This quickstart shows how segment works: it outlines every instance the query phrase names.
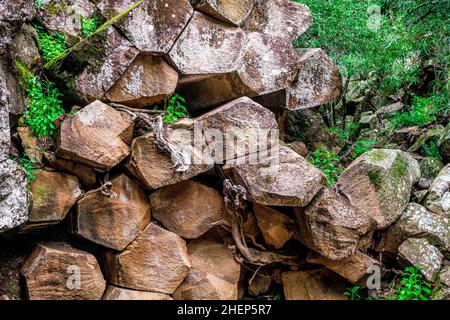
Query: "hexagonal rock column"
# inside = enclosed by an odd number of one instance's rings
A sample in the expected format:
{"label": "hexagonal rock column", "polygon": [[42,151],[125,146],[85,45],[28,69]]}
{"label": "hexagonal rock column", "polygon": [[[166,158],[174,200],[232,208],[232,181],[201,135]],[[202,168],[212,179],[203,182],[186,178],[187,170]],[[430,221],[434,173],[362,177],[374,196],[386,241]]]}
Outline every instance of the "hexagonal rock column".
{"label": "hexagonal rock column", "polygon": [[105,290],[105,281],[99,266],[95,257],[87,252],[73,248],[69,245],[61,243],[47,243],[38,245],[21,269],[21,273],[24,278],[27,291],[27,295],[30,300],[100,300]]}
{"label": "hexagonal rock column", "polygon": [[283,39],[285,42],[289,43],[301,35],[310,28],[313,22],[311,13],[309,9],[306,5],[288,0],[267,0],[263,1],[255,1],[255,5],[244,25],[243,28],[247,30],[260,32],[269,36]]}
{"label": "hexagonal rock column", "polygon": [[257,162],[252,162],[253,155],[228,161],[224,169],[229,170],[236,183],[245,187],[249,197],[252,201],[263,205],[272,206],[306,206],[323,186],[325,179],[324,174],[318,169],[312,165],[290,148],[282,146],[277,146],[269,150],[269,154],[261,159]]}
{"label": "hexagonal rock column", "polygon": [[145,193],[138,185],[125,175],[121,175],[111,180],[113,196],[108,196],[103,194],[101,189],[93,190],[89,192],[78,201],[77,208],[73,223],[73,232],[78,235],[96,243],[119,251],[125,249],[131,242],[135,240],[142,230],[147,226],[150,221],[150,207],[148,199]]}
{"label": "hexagonal rock column", "polygon": [[393,149],[374,149],[355,160],[341,175],[337,183],[337,187],[341,193],[349,199],[352,204],[376,220],[378,229],[384,229],[394,222],[401,214],[409,200],[412,186],[420,179],[420,168],[418,162],[408,153]]}
{"label": "hexagonal rock column", "polygon": [[26,227],[37,227],[54,224],[58,223],[64,219],[70,209],[75,203],[81,195],[81,191],[79,187],[78,180],[75,176],[57,172],[39,170],[36,176],[36,180],[32,181],[30,190],[33,196],[33,204],[31,212],[29,216],[29,221]]}
{"label": "hexagonal rock column", "polygon": [[185,241],[175,234],[160,227],[151,222],[137,239],[132,243],[122,252],[108,252],[106,256],[106,268],[109,282],[115,285],[131,289],[149,291],[168,294],[172,294],[181,283],[187,275],[191,266],[188,255]]}
{"label": "hexagonal rock column", "polygon": [[429,210],[434,213],[442,215],[450,218],[450,163],[439,172],[438,176],[434,179],[432,184],[424,201],[423,200],[423,205]]}
{"label": "hexagonal rock column", "polygon": [[133,107],[144,107],[159,103],[171,96],[174,92],[178,81],[178,73],[167,64],[161,57],[157,57],[146,54],[140,54],[131,64],[121,77],[110,89],[104,97],[109,101],[119,103]]}
{"label": "hexagonal rock column", "polygon": [[256,0],[193,0],[191,1],[196,9],[210,16],[227,23],[237,26],[241,25],[248,16]]}
{"label": "hexagonal rock column", "polygon": [[28,190],[27,174],[26,173],[19,164],[12,160],[6,159],[8,160],[0,161],[0,179],[1,183],[0,188],[0,233],[16,227],[24,223],[28,220],[29,206],[31,205],[32,197]]}
{"label": "hexagonal rock column", "polygon": [[326,257],[332,260],[340,260],[350,256],[359,248],[367,248],[370,244],[371,238],[376,225],[375,220],[363,211],[354,206],[345,198],[329,189],[322,189],[307,207],[303,208],[295,208],[298,228],[297,238],[305,245]]}
{"label": "hexagonal rock column", "polygon": [[[123,30],[132,43],[142,52],[150,52],[162,54],[167,53],[193,14],[193,9],[188,0],[146,0],[141,4],[116,23],[117,27]],[[96,5],[108,20],[125,10],[138,1],[127,0],[125,1],[107,0],[102,0]]]}
{"label": "hexagonal rock column", "polygon": [[213,227],[212,224],[217,221],[223,219],[223,197],[219,192],[196,181],[189,180],[157,190],[150,197],[153,217],[159,221],[169,230],[186,239],[196,239]]}
{"label": "hexagonal rock column", "polygon": [[170,296],[166,294],[158,293],[143,291],[132,290],[113,286],[108,286],[102,299],[103,300],[174,300]]}
{"label": "hexagonal rock column", "polygon": [[128,156],[130,151],[129,144],[131,143],[134,125],[130,115],[124,112],[120,112],[99,101],[95,101],[84,108],[75,115],[65,119],[62,123],[58,133],[59,137],[58,145],[56,153],[58,157],[64,158],[84,164],[103,171],[108,171]]}

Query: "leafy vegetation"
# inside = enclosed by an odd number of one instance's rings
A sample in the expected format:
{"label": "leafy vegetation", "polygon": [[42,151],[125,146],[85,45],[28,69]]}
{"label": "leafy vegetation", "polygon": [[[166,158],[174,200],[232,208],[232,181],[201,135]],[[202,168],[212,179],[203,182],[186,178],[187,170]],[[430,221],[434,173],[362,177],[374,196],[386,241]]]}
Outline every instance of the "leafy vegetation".
{"label": "leafy vegetation", "polygon": [[428,98],[414,97],[413,103],[410,112],[406,111],[396,113],[390,120],[391,126],[394,129],[403,128],[401,127],[420,126],[426,124],[430,122],[436,121],[436,109],[432,100]]}
{"label": "leafy vegetation", "polygon": [[98,23],[99,23],[98,19],[96,17],[92,17],[87,19],[84,19],[82,16],[81,18],[81,25],[82,35],[84,38],[88,38],[89,36],[95,32],[98,27]]}
{"label": "leafy vegetation", "polygon": [[359,293],[360,286],[356,285],[355,286],[348,288],[347,288],[343,294],[346,297],[350,300],[361,300],[362,298],[360,294]]}
{"label": "leafy vegetation", "polygon": [[425,156],[438,159],[441,159],[441,155],[440,155],[438,146],[437,141],[437,139],[429,139],[431,140],[427,140],[422,146],[421,149],[421,153]]}
{"label": "leafy vegetation", "polygon": [[36,9],[40,9],[42,6],[43,5],[42,0],[35,0],[35,7]]}
{"label": "leafy vegetation", "polygon": [[38,24],[34,24],[34,27],[38,35],[40,49],[44,62],[48,62],[58,56],[65,51],[68,47],[67,41],[64,36],[58,33],[50,35],[43,26]]}
{"label": "leafy vegetation", "polygon": [[342,172],[342,169],[338,167],[339,161],[339,156],[335,153],[328,150],[323,146],[319,146],[316,151],[313,152],[309,157],[309,162],[314,165],[321,170],[322,170],[326,177],[326,185],[329,186],[333,185],[337,180]]}
{"label": "leafy vegetation", "polygon": [[13,160],[18,161],[18,162],[27,173],[28,182],[30,182],[36,179],[36,175],[38,171],[36,166],[37,162],[38,161],[34,158],[30,158],[28,154],[26,153],[25,153],[18,159],[13,158]]}
{"label": "leafy vegetation", "polygon": [[186,106],[184,105],[186,101],[183,97],[178,94],[174,94],[168,99],[164,103],[164,108],[165,114],[163,118],[165,124],[170,124],[178,122],[180,118],[184,118],[189,117]]}
{"label": "leafy vegetation", "polygon": [[376,142],[375,140],[368,140],[360,139],[356,141],[352,155],[353,158],[356,158],[367,152],[372,149]]}

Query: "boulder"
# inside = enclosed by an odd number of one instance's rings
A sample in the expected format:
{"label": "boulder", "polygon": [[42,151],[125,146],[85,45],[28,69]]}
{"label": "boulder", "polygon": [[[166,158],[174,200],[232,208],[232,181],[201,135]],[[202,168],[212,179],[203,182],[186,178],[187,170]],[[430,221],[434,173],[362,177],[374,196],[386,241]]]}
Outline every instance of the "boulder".
{"label": "boulder", "polygon": [[75,115],[67,118],[63,121],[59,130],[59,138],[56,156],[74,161],[94,168],[103,171],[108,171],[119,163],[129,155],[130,151],[129,145],[132,139],[134,123],[129,114],[118,111],[99,101],[90,104],[84,108]]}
{"label": "boulder", "polygon": [[312,25],[312,16],[310,10],[306,5],[288,0],[268,0],[264,1],[255,1],[255,5],[250,15],[243,26],[246,30],[259,32],[267,35],[271,37],[280,38],[286,43],[290,43],[309,29]]}
{"label": "boulder", "polygon": [[256,0],[228,0],[224,1],[216,0],[195,0],[193,1],[195,9],[196,9],[212,17],[222,21],[226,23],[238,26],[242,24],[249,14]]}
{"label": "boulder", "polygon": [[223,196],[216,190],[196,181],[188,180],[157,190],[151,195],[150,199],[153,217],[159,221],[169,230],[186,239],[196,239],[213,227],[213,223],[223,219]]}
{"label": "boulder", "polygon": [[435,179],[444,167],[444,164],[439,159],[430,157],[427,157],[420,161],[421,177],[427,179]]}
{"label": "boulder", "polygon": [[307,148],[305,143],[301,141],[295,141],[289,144],[289,147],[301,156],[303,157],[307,157],[309,153],[309,151]]}
{"label": "boulder", "polygon": [[440,137],[438,142],[439,148],[439,152],[442,157],[445,161],[450,162],[450,122],[446,127],[445,129],[445,133]]}
{"label": "boulder", "polygon": [[437,278],[439,280],[436,286],[432,292],[431,300],[450,300],[450,266],[446,266],[444,267],[443,267],[439,274]]}
{"label": "boulder", "polygon": [[429,243],[435,246],[448,258],[450,257],[450,219],[435,214],[428,211],[421,205],[414,203],[409,203],[399,218],[390,228],[385,231],[376,249],[380,252],[388,252],[396,254],[399,246],[406,240],[409,238],[422,238],[427,239]]}
{"label": "boulder", "polygon": [[92,187],[97,181],[95,171],[91,167],[78,163],[68,160],[55,157],[53,153],[45,152],[44,156],[48,164],[59,171],[65,172],[76,176],[81,184],[88,187]]}
{"label": "boulder", "polygon": [[8,110],[6,106],[6,95],[4,95],[4,91],[2,89],[2,79],[0,76],[0,161],[4,161],[4,160],[8,159],[10,150],[11,143],[10,134],[10,127]]}
{"label": "boulder", "polygon": [[142,291],[133,290],[111,286],[111,285],[107,287],[102,300],[174,300],[170,296],[166,294]]}
{"label": "boulder", "polygon": [[31,72],[36,72],[41,65],[42,61],[39,51],[39,47],[38,36],[35,30],[32,26],[25,24],[20,30],[13,40],[10,47],[11,55],[13,61],[19,61],[23,63]]}
{"label": "boulder", "polygon": [[47,243],[38,245],[21,269],[21,273],[25,280],[26,289],[28,299],[33,300],[100,300],[105,290],[105,281],[99,266],[95,257],[87,252],[76,249],[64,243]]}
{"label": "boulder", "polygon": [[310,251],[307,257],[307,261],[308,263],[321,265],[336,273],[351,283],[359,283],[368,276],[368,268],[374,266],[380,267],[380,263],[376,260],[365,254],[359,251],[357,251],[352,255],[346,258],[336,261],[325,257],[315,252]]}
{"label": "boulder", "polygon": [[421,239],[409,238],[402,243],[398,249],[398,254],[397,258],[403,267],[410,266],[416,266],[421,268],[420,271],[429,282],[434,282],[441,268],[443,260],[443,256],[436,247],[432,245],[425,239]]}
{"label": "boulder", "polygon": [[444,167],[433,181],[429,189],[428,194],[422,204],[430,211],[437,214],[446,216],[446,217],[450,218],[450,163]]}
{"label": "boulder", "polygon": [[[12,122],[11,125],[14,125],[19,117],[26,110],[26,106],[21,85],[20,85],[18,73],[13,65],[13,63],[8,57],[4,56],[0,56],[0,109],[4,109],[1,112],[5,113],[8,112],[16,117],[11,118]],[[1,42],[0,45],[1,48]]]}
{"label": "boulder", "polygon": [[303,271],[290,271],[282,273],[282,279],[284,295],[286,300],[346,300],[342,294],[345,289],[345,284],[342,278],[324,268],[322,269]]}
{"label": "boulder", "polygon": [[147,195],[144,192],[138,185],[125,175],[122,174],[111,180],[111,196],[105,194],[102,188],[90,191],[83,196],[77,203],[77,209],[73,219],[73,232],[78,235],[100,245],[120,251],[125,249],[132,241],[134,241],[150,221],[150,206]]}
{"label": "boulder", "polygon": [[257,221],[258,226],[263,236],[265,242],[270,248],[277,249],[281,249],[291,238],[294,232],[294,220],[282,213],[278,211],[268,207],[259,204],[255,204],[253,208]]}
{"label": "boulder", "polygon": [[167,294],[172,294],[182,282],[187,275],[191,266],[188,255],[185,241],[175,234],[164,229],[151,222],[134,242],[132,242],[123,252],[115,252],[111,251],[106,254],[106,269],[109,282],[117,286],[131,289],[155,292]]}
{"label": "boulder", "polygon": [[290,148],[282,146],[277,146],[270,149],[270,155],[260,158],[258,162],[254,162],[255,159],[253,155],[246,157],[233,160],[227,162],[225,168],[230,170],[235,182],[245,187],[249,198],[256,203],[268,206],[297,206],[301,207],[306,206],[323,186],[325,179],[324,174],[318,169],[312,165]]}
{"label": "boulder", "polygon": [[14,228],[24,223],[28,220],[29,208],[31,205],[32,197],[28,190],[28,186],[27,175],[24,169],[22,169],[20,165],[14,161],[6,159],[8,160],[0,161],[0,233]]}
{"label": "boulder", "polygon": [[[193,13],[193,9],[188,0],[145,0],[143,3],[134,9],[116,23],[117,27],[123,31],[134,45],[142,52],[149,52],[159,54],[164,54],[168,52],[189,21]],[[135,3],[135,1],[126,1],[102,0],[96,5],[108,20],[119,14]]]}
{"label": "boulder", "polygon": [[301,208],[295,208],[297,219],[298,231],[297,238],[305,245],[329,259],[336,261],[349,257],[354,254],[357,249],[366,248],[370,245],[371,238],[376,224],[372,217],[365,212],[352,205],[349,200],[329,189],[322,189],[309,205],[303,209]]}
{"label": "boulder", "polygon": [[139,54],[122,75],[106,94],[105,98],[109,101],[126,105],[133,107],[141,107],[150,106],[154,104],[159,103],[170,97],[174,93],[178,79],[178,73],[168,65],[162,57],[158,57],[146,54]]}
{"label": "boulder", "polygon": [[269,290],[272,283],[272,275],[268,272],[263,269],[259,271],[259,272],[255,274],[254,278],[250,278],[248,282],[248,293],[254,297],[258,297],[268,293]]}
{"label": "boulder", "polygon": [[43,156],[44,144],[42,140],[37,138],[31,131],[28,127],[17,127],[17,132],[21,140],[24,151],[28,156],[30,160],[31,159],[38,165],[42,165]]}
{"label": "boulder", "polygon": [[409,154],[399,150],[391,149],[373,149],[355,160],[341,175],[337,183],[337,187],[341,194],[349,199],[352,204],[377,221],[377,229],[384,229],[393,223],[401,214],[409,200],[412,187],[420,178],[420,170],[418,162]]}

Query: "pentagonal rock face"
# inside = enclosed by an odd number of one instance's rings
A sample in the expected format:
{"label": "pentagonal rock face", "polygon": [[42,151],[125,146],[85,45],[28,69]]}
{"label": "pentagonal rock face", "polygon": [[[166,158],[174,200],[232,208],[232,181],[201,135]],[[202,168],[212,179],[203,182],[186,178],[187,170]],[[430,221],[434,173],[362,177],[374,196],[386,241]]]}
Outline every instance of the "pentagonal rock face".
{"label": "pentagonal rock face", "polygon": [[32,254],[22,267],[21,272],[25,280],[28,298],[31,300],[100,300],[105,289],[105,281],[97,261],[94,256],[86,252],[72,248],[68,245],[59,243],[50,243],[48,244],[39,244]]}
{"label": "pentagonal rock face", "polygon": [[450,164],[449,164],[443,168],[438,175],[434,180],[423,203],[426,208],[430,211],[437,214],[443,215],[450,218]]}
{"label": "pentagonal rock face", "polygon": [[91,168],[87,166],[68,160],[55,157],[54,155],[49,153],[45,153],[45,158],[51,167],[59,170],[76,176],[79,180],[81,184],[89,187],[93,186],[96,182],[96,176],[95,171]]}
{"label": "pentagonal rock face", "polygon": [[134,182],[123,174],[111,180],[113,195],[109,196],[105,195],[101,189],[88,192],[77,204],[77,211],[74,224],[74,233],[101,245],[121,251],[126,248],[131,242],[135,240],[140,233],[148,224],[150,220],[150,207],[148,199],[143,190]]}
{"label": "pentagonal rock face", "polygon": [[102,299],[103,300],[173,300],[169,295],[158,293],[143,291],[132,290],[113,286],[108,286]]}
{"label": "pentagonal rock face", "polygon": [[298,235],[299,240],[312,249],[332,260],[340,260],[351,256],[357,248],[365,248],[370,244],[367,240],[371,238],[373,232],[376,224],[372,217],[351,204],[347,199],[329,189],[321,190],[311,203],[303,210],[297,209]]}
{"label": "pentagonal rock face", "polygon": [[16,227],[24,223],[28,220],[29,204],[31,204],[31,196],[28,190],[28,184],[26,172],[15,162],[11,160],[5,160],[0,162],[0,233]]}
{"label": "pentagonal rock face", "polygon": [[96,49],[103,53],[98,56],[88,56],[87,58],[92,60],[86,68],[81,73],[76,76],[74,85],[76,93],[80,99],[88,103],[102,99],[106,93],[120,77],[138,54],[138,50],[132,46],[132,44],[111,27],[105,33],[105,39],[101,43],[101,47]]}
{"label": "pentagonal rock face", "polygon": [[238,68],[240,61],[245,39],[245,33],[241,29],[229,27],[218,22],[200,13],[196,12],[186,28],[177,40],[169,55],[174,64],[183,75],[199,75],[225,73],[233,72]]}
{"label": "pentagonal rock face", "polygon": [[117,253],[109,252],[106,257],[109,280],[112,284],[122,287],[133,289],[163,293],[168,294],[172,294],[181,283],[187,275],[191,266],[187,252],[185,241],[173,233],[159,227],[153,223],[150,223],[137,239],[127,247],[125,251]]}
{"label": "pentagonal rock face", "polygon": [[232,24],[238,26],[242,23],[249,14],[254,4],[255,0],[194,0],[194,7],[198,10],[208,15],[224,22]]}
{"label": "pentagonal rock face", "polygon": [[278,211],[268,207],[256,204],[255,204],[253,208],[257,221],[258,226],[262,233],[265,243],[270,247],[276,249],[280,249],[284,246],[286,242],[290,240],[293,234],[294,228],[294,222],[291,218],[284,214]]}
{"label": "pentagonal rock face", "polygon": [[[145,0],[142,4],[135,8],[116,24],[123,31],[140,51],[158,53],[167,53],[188,22],[193,13],[193,9],[188,0]],[[97,6],[106,18],[110,19],[119,14],[135,3],[137,1],[128,0],[124,1],[108,0],[102,0]]]}
{"label": "pentagonal rock face", "polygon": [[212,153],[213,153],[215,162],[221,164],[226,160],[233,159],[270,148],[274,139],[275,131],[278,127],[274,114],[270,111],[246,97],[243,97],[205,114],[197,119],[203,130],[207,142]]}
{"label": "pentagonal rock face", "polygon": [[157,149],[155,145],[155,138],[153,132],[137,138],[133,141],[131,149],[132,149],[130,160],[127,166],[130,170],[142,183],[147,189],[156,189],[189,179],[211,169],[214,164],[209,156],[209,149],[203,141],[203,137],[200,129],[194,130],[194,125],[192,121],[188,121],[177,126],[172,126],[164,129],[166,138],[177,148],[183,148],[190,159],[191,163],[189,169],[185,172],[177,172],[170,155]]}
{"label": "pentagonal rock face", "polygon": [[141,54],[134,60],[122,76],[111,88],[106,94],[106,99],[110,101],[127,105],[134,107],[143,107],[152,105],[163,101],[172,95],[176,87],[178,79],[178,73],[173,69],[160,57],[156,57],[149,55]]}
{"label": "pentagonal rock face", "polygon": [[323,186],[325,179],[324,174],[314,166],[310,164],[302,157],[290,148],[282,146],[278,146],[269,150],[269,155],[261,159],[257,163],[249,161],[254,160],[252,155],[243,159],[239,158],[235,160],[228,161],[226,167],[231,168],[231,172],[236,182],[246,188],[249,198],[257,203],[270,206],[306,206]]}
{"label": "pentagonal rock face", "polygon": [[350,201],[354,205],[376,220],[378,229],[384,229],[395,221],[401,214],[409,200],[412,186],[420,179],[420,170],[418,162],[410,155],[399,150],[389,149],[374,149],[357,159],[345,170],[338,180],[337,187]]}
{"label": "pentagonal rock face", "polygon": [[153,193],[150,198],[153,216],[162,223],[169,230],[184,238],[191,239],[197,238],[203,234],[211,228],[213,223],[223,218],[223,198],[219,192],[198,182],[189,180],[160,189]]}
{"label": "pentagonal rock face", "polygon": [[410,238],[403,242],[398,249],[398,261],[405,266],[417,266],[421,268],[420,271],[426,278],[429,282],[434,282],[441,268],[443,260],[443,256],[436,247],[432,246],[426,239],[418,239]]}
{"label": "pentagonal rock face", "polygon": [[41,225],[54,224],[63,220],[70,209],[75,203],[81,195],[81,191],[79,187],[78,180],[75,176],[69,175],[63,173],[46,171],[41,170],[36,174],[36,178],[33,182],[32,180],[30,189],[33,196],[33,204],[31,212],[29,216],[29,223],[33,225]]}
{"label": "pentagonal rock face", "polygon": [[97,101],[85,107],[74,116],[67,118],[62,122],[59,134],[59,145],[57,151],[57,156],[84,164],[100,170],[108,171],[126,157],[127,157],[130,151],[129,145],[132,139],[134,123],[130,115],[124,112],[120,112],[99,101]]}
{"label": "pentagonal rock face", "polygon": [[289,43],[308,30],[312,23],[312,18],[310,10],[306,5],[288,0],[267,0],[263,1],[255,1],[255,5],[247,20],[245,21],[244,28],[248,30],[260,32],[269,36],[283,39],[285,42]]}

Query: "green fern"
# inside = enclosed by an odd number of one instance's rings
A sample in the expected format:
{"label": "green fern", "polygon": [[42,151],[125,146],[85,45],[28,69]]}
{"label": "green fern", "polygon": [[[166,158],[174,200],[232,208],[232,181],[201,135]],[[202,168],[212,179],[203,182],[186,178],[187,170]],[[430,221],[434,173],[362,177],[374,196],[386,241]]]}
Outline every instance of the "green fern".
{"label": "green fern", "polygon": [[174,94],[168,99],[164,103],[165,116],[163,117],[164,123],[169,124],[176,123],[182,118],[187,118],[188,114],[187,109],[185,105],[186,101],[183,97],[178,94]]}

